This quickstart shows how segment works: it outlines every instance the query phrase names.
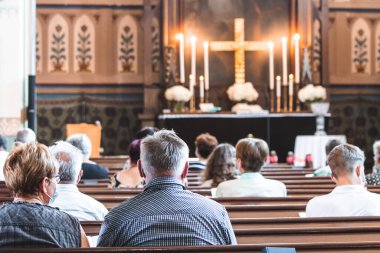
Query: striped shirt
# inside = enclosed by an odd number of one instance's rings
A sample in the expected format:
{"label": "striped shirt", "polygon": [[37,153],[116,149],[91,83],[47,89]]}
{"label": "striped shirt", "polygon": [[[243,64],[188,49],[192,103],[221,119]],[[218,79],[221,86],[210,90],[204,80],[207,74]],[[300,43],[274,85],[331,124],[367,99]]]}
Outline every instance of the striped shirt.
{"label": "striped shirt", "polygon": [[236,239],[227,213],[224,207],[216,202],[194,193],[185,189],[183,185],[175,178],[167,177],[154,178],[147,186],[142,193],[131,199],[125,201],[110,211],[106,217],[101,229],[98,242],[98,246],[102,247],[121,246],[179,246],[202,245],[217,245],[236,244]]}

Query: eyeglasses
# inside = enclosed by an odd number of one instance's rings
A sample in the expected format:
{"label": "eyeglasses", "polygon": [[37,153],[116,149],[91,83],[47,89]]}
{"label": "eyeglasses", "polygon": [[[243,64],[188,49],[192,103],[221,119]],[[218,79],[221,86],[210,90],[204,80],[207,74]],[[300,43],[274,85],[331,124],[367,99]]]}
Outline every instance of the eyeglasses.
{"label": "eyeglasses", "polygon": [[55,182],[58,184],[60,181],[60,176],[58,173],[57,175],[52,177],[52,179],[55,179]]}

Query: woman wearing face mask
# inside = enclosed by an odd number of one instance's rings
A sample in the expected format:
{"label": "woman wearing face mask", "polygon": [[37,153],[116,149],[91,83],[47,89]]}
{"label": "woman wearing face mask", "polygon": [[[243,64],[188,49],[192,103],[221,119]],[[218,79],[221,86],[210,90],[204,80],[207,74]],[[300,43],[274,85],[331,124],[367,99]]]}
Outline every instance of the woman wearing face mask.
{"label": "woman wearing face mask", "polygon": [[77,218],[76,218],[47,205],[54,195],[56,189],[56,185],[59,181],[58,168],[58,164],[54,157],[49,151],[47,147],[42,144],[33,142],[28,144],[17,147],[9,154],[4,166],[4,171],[6,186],[14,194],[14,201],[3,205],[0,209],[0,247],[13,248],[26,247],[31,248],[54,247],[68,248],[83,247],[88,247],[88,242],[85,234]]}

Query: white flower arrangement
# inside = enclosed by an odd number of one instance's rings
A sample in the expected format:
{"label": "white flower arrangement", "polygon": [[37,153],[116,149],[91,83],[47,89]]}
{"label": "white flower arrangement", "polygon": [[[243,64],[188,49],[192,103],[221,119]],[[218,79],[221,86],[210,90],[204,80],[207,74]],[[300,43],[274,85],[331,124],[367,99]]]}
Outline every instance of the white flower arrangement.
{"label": "white flower arrangement", "polygon": [[181,85],[176,85],[172,87],[167,89],[165,92],[165,98],[169,101],[186,102],[190,100],[192,94],[191,94],[190,90]]}
{"label": "white flower arrangement", "polygon": [[299,100],[304,103],[309,103],[318,102],[326,100],[327,95],[326,94],[326,90],[324,87],[320,86],[314,86],[313,84],[309,84],[299,90],[298,95]]}
{"label": "white flower arrangement", "polygon": [[236,83],[230,86],[227,91],[227,94],[230,100],[238,102],[244,100],[248,101],[249,102],[256,101],[259,95],[256,90],[253,86],[251,82],[247,82],[247,83],[238,84]]}

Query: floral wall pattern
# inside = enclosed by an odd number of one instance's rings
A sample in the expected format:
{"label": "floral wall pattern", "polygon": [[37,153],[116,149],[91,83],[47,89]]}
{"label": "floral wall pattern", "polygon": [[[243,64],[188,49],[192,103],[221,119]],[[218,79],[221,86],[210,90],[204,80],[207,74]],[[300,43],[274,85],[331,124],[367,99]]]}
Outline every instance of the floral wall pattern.
{"label": "floral wall pattern", "polygon": [[68,52],[69,42],[69,32],[68,25],[65,19],[61,15],[57,14],[52,18],[49,24],[48,31],[48,43],[49,47],[48,52],[48,61],[49,59],[48,70],[50,72],[68,72],[68,68],[69,56]]}
{"label": "floral wall pattern", "polygon": [[353,25],[352,32],[352,53],[351,51],[352,57],[352,73],[359,73],[364,74],[362,73],[368,74],[370,73],[371,65],[371,61],[370,57],[371,53],[371,40],[370,42],[371,34],[370,29],[368,24],[365,20],[360,18],[355,21]]}
{"label": "floral wall pattern", "polygon": [[160,71],[160,58],[161,54],[160,39],[160,26],[159,22],[157,18],[153,18],[152,23],[152,71],[157,73],[158,72]]}
{"label": "floral wall pattern", "polygon": [[376,73],[380,73],[380,21],[378,21],[376,25],[375,34],[375,46],[376,64]]}
{"label": "floral wall pattern", "polygon": [[42,28],[41,23],[37,17],[36,24],[36,71],[37,73],[41,73],[42,71],[42,58],[43,60],[42,54],[42,50],[43,46],[41,37],[42,35]]}
{"label": "floral wall pattern", "polygon": [[315,19],[313,25],[313,38],[312,59],[312,65],[313,79],[315,83],[320,83],[319,76],[320,78],[321,72],[321,24],[319,19]]}
{"label": "floral wall pattern", "polygon": [[75,24],[74,30],[75,42],[74,54],[74,58],[76,62],[75,67],[76,72],[95,72],[95,43],[94,39],[95,35],[93,23],[87,15],[83,15],[78,18]]}
{"label": "floral wall pattern", "polygon": [[137,26],[135,21],[133,17],[129,15],[125,15],[119,22],[118,31],[118,59],[117,57],[118,63],[118,72],[129,73],[137,72],[137,52],[138,48],[137,37],[138,36],[137,31]]}
{"label": "floral wall pattern", "polygon": [[104,149],[103,155],[125,155],[129,144],[133,139],[135,134],[141,127],[137,117],[138,114],[142,112],[142,104],[117,100],[110,100],[87,97],[62,100],[50,100],[38,101],[37,112],[38,131],[37,133],[39,141],[49,146],[56,141],[61,140],[66,138],[66,130],[65,125],[69,123],[93,123],[98,120],[102,125],[102,141],[101,145]]}

